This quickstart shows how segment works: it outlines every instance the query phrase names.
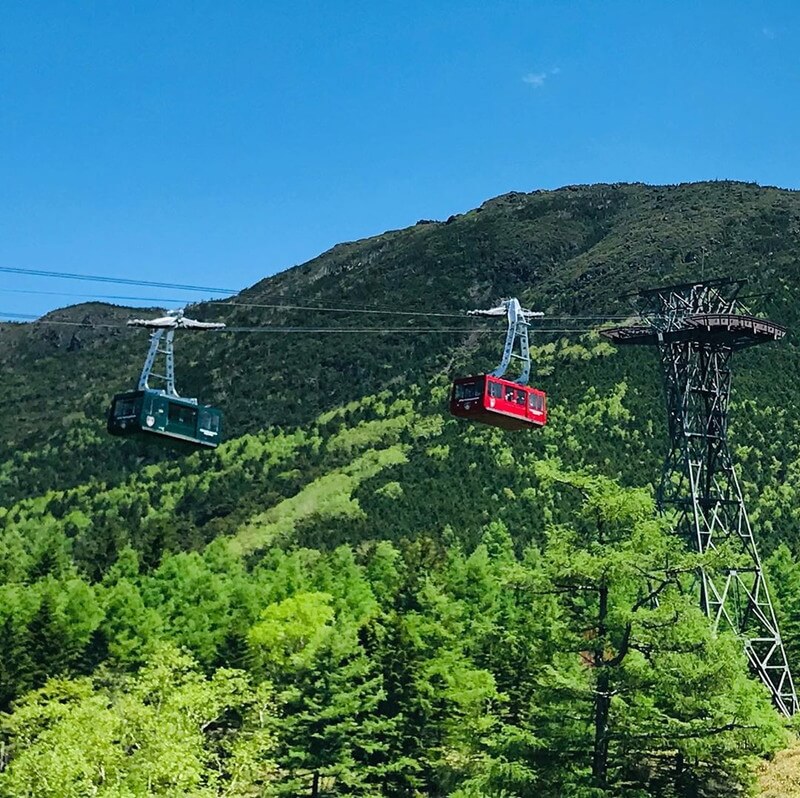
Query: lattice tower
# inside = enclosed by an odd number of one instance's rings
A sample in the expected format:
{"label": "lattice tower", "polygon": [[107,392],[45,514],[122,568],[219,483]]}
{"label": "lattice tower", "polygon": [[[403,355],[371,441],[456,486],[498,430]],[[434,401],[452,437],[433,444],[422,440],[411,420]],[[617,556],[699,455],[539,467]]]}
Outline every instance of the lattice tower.
{"label": "lattice tower", "polygon": [[796,692],[728,443],[728,421],[732,353],[743,348],[783,338],[786,328],[751,315],[737,299],[743,282],[723,279],[643,291],[639,295],[638,312],[645,323],[604,331],[604,335],[619,345],[657,345],[665,383],[670,447],[665,459],[658,495],[658,507],[663,512],[673,510],[677,516],[675,531],[699,552],[717,551],[723,563],[720,567],[704,568],[698,576],[701,605],[716,627],[732,629],[742,640],[750,665],[768,687],[778,709],[788,717],[799,709]]}

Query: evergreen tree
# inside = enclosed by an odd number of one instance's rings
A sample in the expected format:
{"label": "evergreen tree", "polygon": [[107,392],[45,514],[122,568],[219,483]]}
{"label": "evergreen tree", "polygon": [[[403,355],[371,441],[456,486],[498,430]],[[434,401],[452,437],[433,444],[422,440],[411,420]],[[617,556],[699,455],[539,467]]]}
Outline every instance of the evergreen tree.
{"label": "evergreen tree", "polygon": [[566,783],[576,790],[595,790],[608,795],[635,795],[661,784],[690,796],[700,783],[721,782],[723,792],[733,790],[745,780],[745,769],[752,754],[772,751],[782,743],[781,721],[769,704],[764,686],[748,678],[740,642],[727,634],[715,634],[695,603],[696,598],[681,589],[682,577],[698,568],[699,557],[683,551],[655,517],[652,501],[644,491],[623,489],[603,478],[557,473],[551,476],[581,492],[584,501],[576,525],[551,529],[539,577],[542,590],[550,589],[559,601],[560,647],[543,681],[536,727],[543,742],[539,766],[548,772],[549,794],[560,795]]}
{"label": "evergreen tree", "polygon": [[786,544],[780,544],[764,564],[769,578],[769,583],[782,637],[791,669],[796,677],[800,677],[800,562]]}
{"label": "evergreen tree", "polygon": [[385,739],[391,724],[375,712],[383,696],[382,680],[359,643],[357,626],[349,617],[336,618],[332,595],[320,593],[300,593],[267,608],[251,631],[250,644],[256,670],[274,686],[280,721],[276,727],[277,749],[280,772],[276,786],[277,794],[287,796],[310,795],[378,796],[382,772],[380,754],[386,747]]}

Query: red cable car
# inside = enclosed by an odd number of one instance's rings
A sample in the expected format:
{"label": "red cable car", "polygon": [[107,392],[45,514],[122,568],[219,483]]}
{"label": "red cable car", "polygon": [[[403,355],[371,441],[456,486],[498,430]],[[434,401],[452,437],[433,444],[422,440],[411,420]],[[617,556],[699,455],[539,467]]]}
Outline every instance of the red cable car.
{"label": "red cable car", "polygon": [[488,424],[509,430],[517,430],[545,426],[547,419],[546,394],[540,390],[490,375],[479,375],[455,380],[452,388],[449,408],[452,415]]}
{"label": "red cable car", "polygon": [[[546,394],[542,391],[527,385],[531,364],[528,336],[529,318],[544,315],[537,312],[524,310],[516,298],[504,300],[499,307],[488,310],[470,311],[468,315],[475,315],[492,317],[507,316],[508,328],[501,364],[491,373],[456,379],[452,386],[449,409],[452,415],[510,430],[517,430],[542,427],[547,423],[547,409]],[[513,358],[522,362],[522,371],[515,381],[504,376]]]}

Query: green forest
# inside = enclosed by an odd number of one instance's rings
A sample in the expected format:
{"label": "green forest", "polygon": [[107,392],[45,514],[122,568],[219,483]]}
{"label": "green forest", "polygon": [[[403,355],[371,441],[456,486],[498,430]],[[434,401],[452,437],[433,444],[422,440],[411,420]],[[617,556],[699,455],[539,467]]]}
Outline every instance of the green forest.
{"label": "green forest", "polygon": [[[664,403],[656,352],[617,350],[585,323],[576,331],[533,335],[534,383],[549,393],[550,422],[541,430],[512,433],[451,418],[446,411],[450,379],[496,366],[504,332],[395,335],[181,337],[177,345],[179,388],[223,408],[228,440],[214,451],[194,452],[106,436],[103,416],[112,393],[132,387],[146,350],[146,335],[103,325],[129,318],[130,309],[89,303],[50,314],[76,326],[0,324],[0,360],[5,386],[0,432],[0,796],[38,798],[180,796],[603,797],[798,796],[797,726],[774,711],[765,688],[749,672],[741,642],[726,631],[714,632],[685,579],[709,563],[672,535],[670,518],[657,515],[654,494],[667,444]],[[359,305],[451,312],[490,306],[509,294],[550,315],[625,316],[631,290],[694,277],[748,277],[753,310],[790,327],[785,341],[736,356],[730,440],[791,664],[800,675],[800,414],[793,399],[800,386],[794,323],[800,316],[800,198],[791,192],[732,182],[672,186],[590,186],[499,197],[466,214],[338,247],[225,301],[188,309],[199,317],[241,324],[354,325],[349,317],[235,304]]]}

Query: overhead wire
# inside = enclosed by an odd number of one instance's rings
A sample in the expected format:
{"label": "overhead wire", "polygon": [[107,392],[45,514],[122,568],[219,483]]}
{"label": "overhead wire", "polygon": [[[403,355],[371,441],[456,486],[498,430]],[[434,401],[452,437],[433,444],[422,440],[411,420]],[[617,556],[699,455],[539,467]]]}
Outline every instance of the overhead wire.
{"label": "overhead wire", "polygon": [[178,290],[197,291],[224,294],[238,294],[241,290],[215,287],[179,284],[128,278],[121,278],[105,276],[22,268],[18,267],[6,267],[0,266],[0,273],[7,273],[32,276],[95,282],[164,288],[168,288]]}
{"label": "overhead wire", "polygon": [[[322,305],[302,305],[282,303],[244,303],[210,300],[195,303],[227,307],[304,311],[312,311],[374,315],[391,315],[412,317],[454,318],[466,320],[466,313],[445,313],[433,311],[407,311],[379,308],[349,307],[334,307]],[[161,303],[180,303],[184,300],[177,298],[72,293],[68,292],[39,291],[31,289],[14,289],[0,288],[1,293],[22,293],[35,295],[66,296],[73,298],[84,298],[133,301],[143,301]],[[541,319],[532,319],[530,323],[535,324],[541,320],[567,321],[614,320],[630,318],[630,315],[546,315]],[[38,318],[29,314],[24,314],[20,317]]]}
{"label": "overhead wire", "polygon": [[160,303],[179,303],[186,304],[186,298],[148,297],[124,295],[113,295],[37,290],[33,289],[17,289],[0,287],[0,293],[10,293],[32,295],[56,296],[85,299],[115,300],[136,301]]}
{"label": "overhead wire", "polygon": [[[280,303],[269,304],[255,303],[246,303],[213,300],[197,303],[227,307],[235,307],[294,310],[383,315],[422,316],[465,319],[466,313],[446,313],[431,311],[404,311],[392,309],[374,308],[355,308],[288,304]],[[610,320],[630,318],[631,314],[623,315],[552,315],[546,314],[543,318],[565,320],[572,319],[581,320],[606,319]],[[536,318],[530,321],[535,322]]]}
{"label": "overhead wire", "polygon": [[428,317],[457,318],[464,319],[466,314],[446,313],[430,311],[407,311],[358,307],[347,308],[343,307],[315,306],[278,303],[272,304],[250,303],[242,303],[222,301],[210,301],[202,303],[218,306],[272,309],[278,309],[362,314],[379,315],[393,315],[415,317]]}
{"label": "overhead wire", "polygon": [[[17,267],[0,267],[0,273],[7,273],[50,278],[79,280],[91,282],[97,282],[167,288],[235,295],[241,293],[243,289],[239,289],[199,286],[115,277],[92,275]],[[231,303],[226,301],[212,300],[198,300],[195,304],[222,304],[234,306],[253,307],[278,307],[278,305],[260,305],[256,303]],[[166,301],[185,302],[185,299],[171,299]],[[304,308],[299,309],[324,309],[320,307]],[[343,308],[342,310],[351,310],[351,308]]]}
{"label": "overhead wire", "polygon": [[[400,333],[463,333],[467,334],[478,333],[482,334],[487,333],[497,334],[496,328],[416,328],[412,327],[398,328],[375,328],[361,327],[343,328],[327,327],[315,328],[293,327],[266,327],[233,327],[212,331],[218,334],[233,333],[265,333],[269,332],[292,333]],[[582,333],[595,332],[597,328],[564,328],[562,329],[545,329],[535,330],[539,333]]]}
{"label": "overhead wire", "polygon": [[[408,334],[456,333],[471,334],[497,334],[497,329],[486,327],[397,327],[393,328],[381,327],[290,327],[274,325],[267,326],[229,327],[217,330],[204,330],[205,333],[215,334],[246,333],[297,334]],[[75,321],[55,319],[42,319],[29,314],[4,313],[0,311],[0,324],[8,320],[23,320],[34,325],[46,325],[80,327],[86,329],[130,329],[127,324],[117,324],[106,322]],[[582,334],[596,332],[596,328],[566,328],[557,328],[537,329],[536,332],[554,334],[578,333]]]}
{"label": "overhead wire", "polygon": [[[192,302],[188,304],[281,310],[313,311],[375,315],[391,315],[413,317],[464,318],[464,313],[457,313],[433,311],[407,311],[390,308],[380,308],[360,306],[334,306],[298,304],[279,302],[272,303],[244,302],[211,299]],[[0,267],[0,273],[9,273],[33,276],[164,288],[179,290],[204,291],[235,295],[241,293],[241,289],[218,288],[123,278],[14,267]],[[0,289],[4,292],[56,295],[130,301],[147,301],[171,303],[188,303],[185,298],[168,298],[138,297],[115,295],[74,294],[44,291],[36,291],[32,289]],[[560,314],[545,317],[548,319],[565,321],[574,320],[613,320],[630,318],[630,314],[624,315],[578,315]]]}
{"label": "overhead wire", "polygon": [[0,325],[7,323],[20,323],[24,322],[31,325],[53,325],[81,327],[87,329],[101,328],[110,329],[127,329],[127,325],[121,325],[102,322],[95,322],[89,323],[85,322],[62,320],[54,320],[42,319],[31,314],[17,314],[0,312]]}

